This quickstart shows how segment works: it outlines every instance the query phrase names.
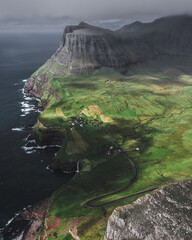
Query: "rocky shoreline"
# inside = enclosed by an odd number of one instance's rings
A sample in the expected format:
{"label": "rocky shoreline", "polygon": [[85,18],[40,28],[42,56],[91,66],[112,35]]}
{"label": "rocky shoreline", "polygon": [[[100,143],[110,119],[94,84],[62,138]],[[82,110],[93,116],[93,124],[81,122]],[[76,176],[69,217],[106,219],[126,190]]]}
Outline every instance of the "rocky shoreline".
{"label": "rocky shoreline", "polygon": [[[41,201],[37,203],[32,206],[25,208],[13,217],[6,225],[4,229],[2,229],[2,235],[4,240],[10,240],[14,239],[23,240],[32,240],[36,239],[42,240],[41,235],[37,238],[37,234],[41,232],[41,229],[44,225],[44,221],[46,216],[49,203],[49,198]],[[52,130],[45,130],[53,134],[45,134],[45,139],[40,139],[38,135],[34,130],[28,138],[29,142],[26,146],[26,148],[48,147],[61,146],[64,140],[64,136],[62,132],[55,129]],[[45,100],[42,104],[41,95],[37,92],[32,90],[35,84],[34,79],[32,77],[28,79],[23,92],[26,97],[33,97],[38,99],[40,104],[39,103],[38,107],[42,112],[46,106]],[[49,167],[52,171],[56,172],[58,171],[62,171],[61,164],[57,161],[53,160],[53,163]],[[56,130],[57,134],[54,134]]]}
{"label": "rocky shoreline", "polygon": [[[42,226],[44,225],[44,221],[47,213],[47,209],[49,204],[49,199],[48,199],[41,201],[33,206],[26,209],[22,211],[11,220],[6,226],[3,231],[3,236],[4,240],[20,239],[21,240],[27,239],[28,240],[34,240],[36,236],[40,231]],[[40,240],[42,238],[36,238]]]}

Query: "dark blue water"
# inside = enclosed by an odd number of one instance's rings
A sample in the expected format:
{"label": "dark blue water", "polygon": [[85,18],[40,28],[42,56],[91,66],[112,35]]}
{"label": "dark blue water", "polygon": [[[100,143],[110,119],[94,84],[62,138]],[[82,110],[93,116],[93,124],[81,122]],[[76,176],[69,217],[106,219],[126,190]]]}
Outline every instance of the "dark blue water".
{"label": "dark blue water", "polygon": [[61,186],[71,177],[66,175],[55,175],[45,168],[51,163],[55,153],[58,149],[37,150],[36,152],[25,152],[22,148],[26,143],[26,138],[30,133],[32,129],[26,128],[21,131],[14,131],[11,129],[25,127],[36,122],[39,113],[35,109],[36,100],[24,99],[21,89],[23,88],[24,84],[23,80],[27,78],[37,69],[54,53],[58,46],[61,34],[0,34],[0,228],[17,212],[25,207],[34,203],[50,195],[55,190]]}

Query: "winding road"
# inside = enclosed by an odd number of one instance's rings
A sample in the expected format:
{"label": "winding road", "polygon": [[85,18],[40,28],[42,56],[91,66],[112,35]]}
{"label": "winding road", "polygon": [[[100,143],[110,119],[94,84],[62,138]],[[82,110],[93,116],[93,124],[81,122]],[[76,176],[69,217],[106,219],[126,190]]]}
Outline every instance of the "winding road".
{"label": "winding road", "polygon": [[116,141],[112,140],[109,134],[104,130],[102,130],[103,132],[110,140],[115,146],[115,147],[123,153],[127,159],[128,160],[133,164],[135,170],[135,174],[128,184],[128,185],[121,189],[110,193],[106,194],[100,196],[87,201],[84,205],[85,207],[92,208],[96,208],[100,207],[123,200],[129,198],[136,196],[153,191],[154,190],[158,189],[158,187],[152,188],[133,194],[113,200],[102,203],[96,204],[93,203],[95,202],[117,194],[121,193],[126,190],[127,190],[137,181],[139,169],[135,161],[130,157],[128,155],[119,145]]}
{"label": "winding road", "polygon": [[[129,198],[140,195],[146,193],[150,192],[159,188],[160,187],[156,187],[145,190],[134,194],[129,195],[113,200],[108,201],[103,203],[95,204],[93,203],[95,202],[120,193],[124,192],[124,191],[129,189],[137,180],[138,179],[138,175],[139,169],[136,163],[119,145],[119,144],[110,137],[110,134],[105,131],[99,123],[98,125],[94,125],[94,128],[95,127],[100,128],[100,129],[110,140],[116,148],[117,149],[122,153],[125,155],[126,159],[130,161],[132,164],[133,165],[132,169],[135,169],[135,174],[132,178],[128,184],[128,185],[121,189],[110,193],[105,194],[89,200],[86,203],[85,201],[84,207],[92,208],[96,208],[100,207],[123,200]],[[88,123],[89,125],[93,126],[89,121]],[[41,124],[43,128],[47,128],[42,125],[44,124]],[[60,128],[62,127],[58,127],[56,128]],[[82,117],[81,119],[83,119]],[[70,119],[69,120],[70,122]]]}

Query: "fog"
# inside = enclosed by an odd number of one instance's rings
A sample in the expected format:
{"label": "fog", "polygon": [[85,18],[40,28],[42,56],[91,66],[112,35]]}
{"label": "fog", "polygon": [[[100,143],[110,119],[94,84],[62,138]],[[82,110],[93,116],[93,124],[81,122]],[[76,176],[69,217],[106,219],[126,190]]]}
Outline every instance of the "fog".
{"label": "fog", "polygon": [[145,21],[149,21],[162,16],[182,14],[192,14],[192,7],[191,0],[117,0],[64,0],[0,0],[0,30],[6,29],[19,28],[22,30],[29,28],[36,28],[40,30],[47,30],[60,31],[66,24],[75,24],[80,21],[87,21],[87,22],[114,29],[122,25],[136,20]]}

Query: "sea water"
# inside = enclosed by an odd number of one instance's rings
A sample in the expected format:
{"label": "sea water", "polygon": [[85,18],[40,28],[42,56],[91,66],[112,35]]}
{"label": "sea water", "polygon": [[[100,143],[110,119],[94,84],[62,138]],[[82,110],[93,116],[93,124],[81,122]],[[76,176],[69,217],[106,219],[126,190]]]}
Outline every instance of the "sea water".
{"label": "sea water", "polygon": [[69,180],[71,176],[62,174],[60,175],[53,174],[47,167],[51,162],[59,146],[50,148],[44,147],[40,148],[26,148],[28,138],[37,119],[40,113],[37,107],[37,101],[33,98],[27,98],[23,93],[23,88],[27,78],[45,62],[54,53],[58,46],[62,34],[44,33],[33,33],[29,34],[19,33],[1,33],[0,36],[0,229],[18,212],[24,208],[37,202],[45,198]]}

